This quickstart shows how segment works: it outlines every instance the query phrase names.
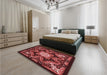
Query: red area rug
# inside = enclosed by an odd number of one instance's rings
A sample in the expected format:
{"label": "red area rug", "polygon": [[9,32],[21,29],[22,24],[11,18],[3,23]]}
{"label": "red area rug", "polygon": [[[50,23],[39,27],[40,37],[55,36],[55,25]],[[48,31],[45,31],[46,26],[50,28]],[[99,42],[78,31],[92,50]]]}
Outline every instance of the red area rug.
{"label": "red area rug", "polygon": [[72,65],[75,58],[74,57],[60,52],[47,48],[43,46],[39,45],[40,46],[37,46],[24,50],[18,52],[31,60],[37,64],[41,66],[46,69],[52,73],[56,75],[67,75],[68,72],[71,66]]}

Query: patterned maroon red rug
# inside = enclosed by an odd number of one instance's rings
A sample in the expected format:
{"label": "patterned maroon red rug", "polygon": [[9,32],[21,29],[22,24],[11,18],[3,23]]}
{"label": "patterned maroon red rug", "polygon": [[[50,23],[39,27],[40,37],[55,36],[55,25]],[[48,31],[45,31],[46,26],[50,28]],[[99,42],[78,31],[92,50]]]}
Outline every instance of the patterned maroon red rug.
{"label": "patterned maroon red rug", "polygon": [[43,46],[39,45],[40,46],[36,46],[28,49],[26,49],[18,52],[28,58],[37,64],[41,66],[46,69],[52,73],[56,75],[67,75],[68,72],[71,66],[72,65],[75,58],[74,57],[60,52],[47,48]]}

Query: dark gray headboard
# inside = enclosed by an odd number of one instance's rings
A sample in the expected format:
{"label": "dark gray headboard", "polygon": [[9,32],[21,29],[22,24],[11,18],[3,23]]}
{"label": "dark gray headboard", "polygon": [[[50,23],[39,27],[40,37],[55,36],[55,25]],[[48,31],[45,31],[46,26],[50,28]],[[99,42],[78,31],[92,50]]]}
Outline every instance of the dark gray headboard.
{"label": "dark gray headboard", "polygon": [[61,33],[62,30],[78,30],[78,33],[83,37],[83,41],[84,41],[85,31],[84,29],[60,29],[59,28],[58,33]]}

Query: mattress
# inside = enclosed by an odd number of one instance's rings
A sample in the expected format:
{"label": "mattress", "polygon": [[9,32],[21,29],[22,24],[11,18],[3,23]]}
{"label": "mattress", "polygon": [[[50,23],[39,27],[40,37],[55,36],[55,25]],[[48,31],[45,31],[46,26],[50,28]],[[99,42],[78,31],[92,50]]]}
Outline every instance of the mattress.
{"label": "mattress", "polygon": [[67,43],[72,44],[79,38],[80,38],[80,34],[53,34],[49,35],[44,35],[43,38],[44,39],[52,40],[57,41],[63,42]]}

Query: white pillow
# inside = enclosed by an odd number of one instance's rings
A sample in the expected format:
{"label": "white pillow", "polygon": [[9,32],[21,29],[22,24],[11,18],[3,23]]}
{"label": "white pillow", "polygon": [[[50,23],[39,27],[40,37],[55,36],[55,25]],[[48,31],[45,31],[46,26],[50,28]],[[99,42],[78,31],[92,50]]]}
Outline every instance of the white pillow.
{"label": "white pillow", "polygon": [[68,34],[78,34],[78,30],[62,30],[61,33]]}
{"label": "white pillow", "polygon": [[61,33],[67,34],[71,34],[71,30],[62,30]]}
{"label": "white pillow", "polygon": [[78,30],[71,30],[71,34],[78,34]]}

